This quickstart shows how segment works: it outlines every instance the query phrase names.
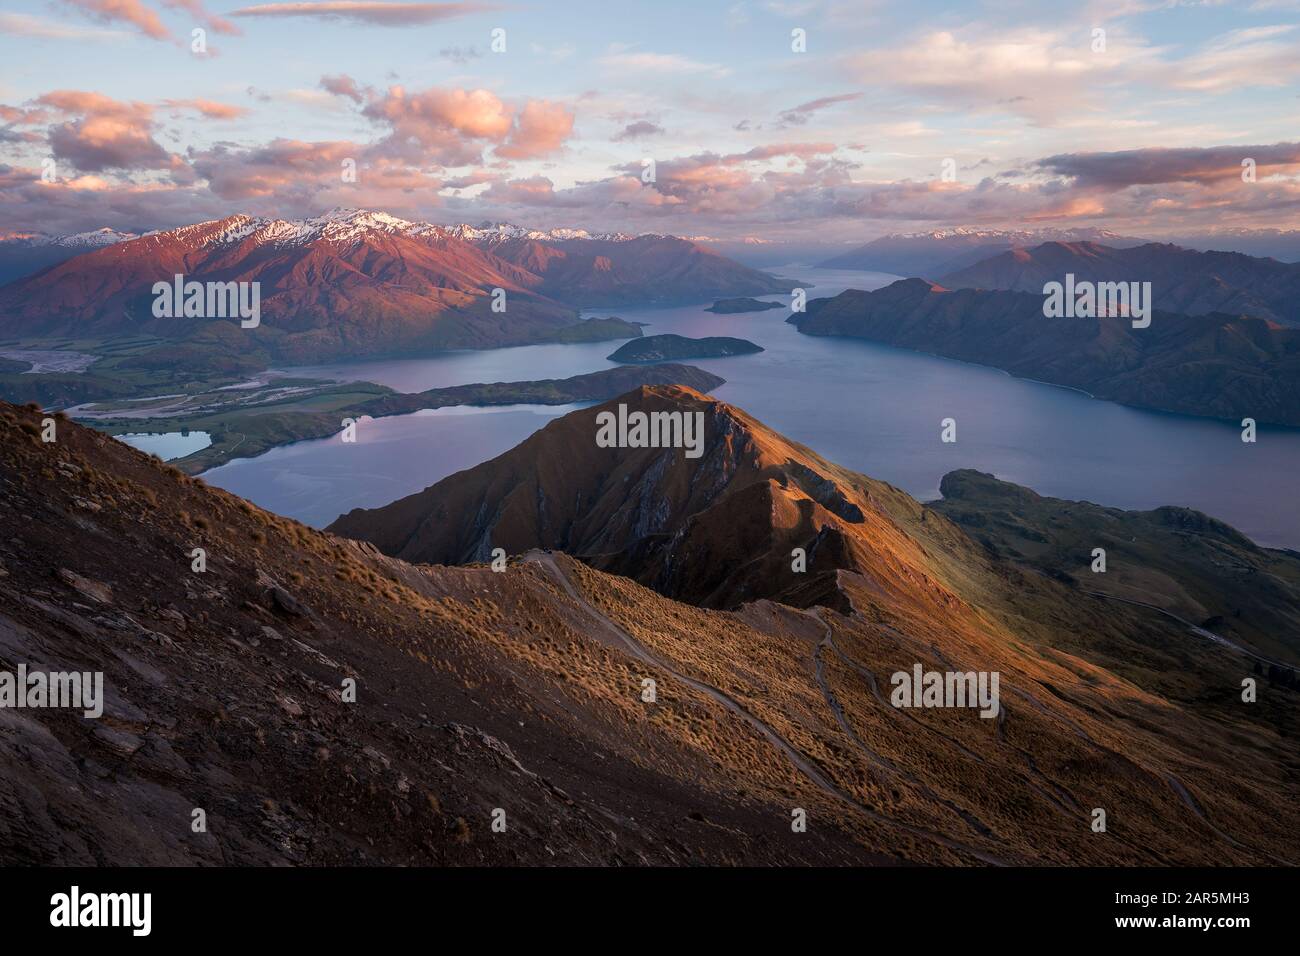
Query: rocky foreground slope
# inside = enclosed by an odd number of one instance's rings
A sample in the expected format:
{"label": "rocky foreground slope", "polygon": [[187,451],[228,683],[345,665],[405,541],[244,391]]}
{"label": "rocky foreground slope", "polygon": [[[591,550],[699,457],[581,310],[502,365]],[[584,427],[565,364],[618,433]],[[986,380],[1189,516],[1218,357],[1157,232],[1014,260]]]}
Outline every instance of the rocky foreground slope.
{"label": "rocky foreground slope", "polygon": [[[752,519],[761,557],[763,508],[788,529],[819,524],[851,544],[856,568],[832,564],[812,573],[839,610],[750,601],[729,612],[693,606],[557,553],[517,553],[505,568],[416,565],[275,516],[88,429],[59,420],[56,442],[42,443],[39,411],[0,404],[0,669],[102,670],[107,702],[99,720],[65,710],[0,710],[0,862],[260,864],[279,863],[663,863],[1264,863],[1298,860],[1294,692],[1265,685],[1255,706],[1237,698],[1246,660],[1146,609],[1106,601],[996,556],[938,513],[883,485],[824,464],[737,411],[724,411],[734,462],[715,454],[691,461],[701,483],[712,468],[770,471],[744,483],[720,517]],[[917,665],[1000,672],[999,718],[956,709],[899,710],[888,703],[890,673]],[[1164,686],[1092,659],[1100,647],[1116,659],[1159,653],[1179,670]],[[691,407],[704,396],[661,389],[656,400]],[[1107,810],[1107,832],[1093,831],[1093,808]],[[585,479],[584,458],[572,458],[575,486]],[[194,571],[194,548],[206,550],[206,572]],[[206,811],[206,832],[194,832],[194,810]]]}

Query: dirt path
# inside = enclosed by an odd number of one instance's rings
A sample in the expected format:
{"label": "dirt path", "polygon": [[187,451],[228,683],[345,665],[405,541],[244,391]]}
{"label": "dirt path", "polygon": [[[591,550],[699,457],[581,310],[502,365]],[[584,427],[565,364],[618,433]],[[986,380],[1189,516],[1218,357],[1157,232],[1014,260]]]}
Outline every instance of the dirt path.
{"label": "dirt path", "polygon": [[966,845],[937,833],[896,820],[866,806],[837,786],[780,734],[720,689],[682,674],[645,648],[638,640],[589,602],[573,584],[551,553],[530,551],[521,558],[522,562],[538,565],[561,586],[568,596],[593,619],[605,634],[639,661],[664,671],[683,683],[715,701],[746,722],[786,756],[798,771],[824,792],[853,807],[878,823],[896,828],[994,866],[1006,866],[1006,862],[983,851]]}
{"label": "dirt path", "polygon": [[1113,595],[1108,593],[1080,588],[1081,593],[1134,606],[1146,608],[1157,612],[1184,626],[1197,635],[1261,663],[1275,666],[1300,674],[1300,669],[1292,665],[1268,657],[1251,650],[1225,637],[1193,623],[1157,605]]}
{"label": "dirt path", "polygon": [[[1006,741],[1004,722],[1008,715],[1008,709],[1003,702],[999,708],[996,727],[998,740],[1020,755],[1025,760],[1033,779],[1021,775],[1021,779],[1066,815],[1073,818],[1082,814],[1083,810],[1071,793],[1043,774],[1030,754]],[[826,641],[845,664],[855,671],[867,684],[875,698],[887,712],[910,721],[923,730],[944,740],[971,759],[978,761],[984,760],[951,736],[922,722],[908,712],[895,708],[887,702],[880,691],[874,674],[848,657],[838,645],[819,611],[812,612],[828,629]],[[919,643],[890,625],[881,626],[913,647],[920,647]],[[935,646],[930,649],[948,669],[958,670]]]}
{"label": "dirt path", "polygon": [[[1074,816],[1083,813],[1083,808],[1072,794],[1041,772],[1031,754],[1007,742],[1003,723],[1009,712],[1004,704],[1000,709],[997,730],[999,740],[1021,755],[1031,772],[1039,783],[1021,777],[1066,815]],[[1277,864],[1292,865],[1268,852],[1246,846],[1216,826],[1180,779],[1171,773],[1158,774],[1139,765],[1140,770],[1162,779],[1183,804],[1214,834],[1235,848],[1245,852],[1260,853]],[[888,706],[880,693],[874,674],[849,659],[835,643],[831,631],[818,610],[806,612],[816,617],[827,629],[827,634],[817,649],[826,643],[867,683],[876,699],[884,706]],[[1121,755],[1099,743],[1081,727],[1067,717],[1049,711],[1029,693],[1012,688],[1008,688],[1046,715],[1059,717],[1083,740],[1102,753],[1122,759]],[[1121,598],[1113,598],[1124,603],[1151,608],[1222,644],[1252,657],[1257,656],[1226,639],[1199,628],[1157,606]],[[922,723],[904,711],[901,715],[912,720],[924,729],[942,737],[971,757],[976,756],[949,736]],[[885,628],[910,644],[915,643],[907,635],[885,624]],[[822,668],[818,662],[818,680],[823,681]],[[843,712],[833,703],[838,720]],[[1098,592],[1086,592],[1101,597],[1112,597]],[[946,666],[953,666],[940,655]],[[823,694],[829,694],[828,689],[823,686]]]}
{"label": "dirt path", "polygon": [[[917,789],[924,797],[943,806],[958,816],[979,835],[988,838],[994,838],[993,830],[967,810],[939,795],[912,774],[894,763],[865,744],[851,726],[826,677],[822,651],[828,646],[834,647],[831,628],[821,616],[819,608],[807,613],[816,618],[825,630],[825,634],[814,650],[814,664],[816,677],[824,699],[834,714],[841,728],[872,764],[882,768]],[[839,652],[838,648],[834,648],[837,654],[851,666],[855,666]],[[873,677],[868,683],[879,698]]]}

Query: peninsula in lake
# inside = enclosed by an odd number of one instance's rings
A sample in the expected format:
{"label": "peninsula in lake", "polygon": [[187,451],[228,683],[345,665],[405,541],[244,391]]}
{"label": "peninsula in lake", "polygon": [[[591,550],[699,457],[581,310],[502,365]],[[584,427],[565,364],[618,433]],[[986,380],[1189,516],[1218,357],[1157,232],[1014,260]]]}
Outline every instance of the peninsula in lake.
{"label": "peninsula in lake", "polygon": [[1092,395],[1130,405],[1192,415],[1300,426],[1300,329],[1285,328],[1258,317],[1221,313],[1190,315],[1155,310],[1148,328],[1133,328],[1129,318],[1120,316],[1050,318],[1043,315],[1043,295],[1024,291],[951,290],[922,279],[905,279],[873,291],[847,290],[834,297],[809,300],[805,313],[794,313],[787,320],[805,334],[855,337],[1003,369],[1016,376],[1079,389]]}
{"label": "peninsula in lake", "polygon": [[78,411],[80,416],[93,420],[96,428],[111,434],[174,432],[184,430],[209,432],[212,444],[172,463],[193,475],[237,458],[252,458],[281,445],[336,435],[344,418],[383,417],[451,406],[559,405],[602,400],[642,385],[682,384],[706,393],[725,383],[721,377],[691,366],[667,363],[640,367],[616,367],[562,379],[470,384],[432,389],[415,393],[400,393],[370,382],[325,383],[309,380],[276,379],[259,389],[220,389],[194,396],[180,396],[170,404],[161,404],[154,415],[142,415],[134,402],[106,403]]}

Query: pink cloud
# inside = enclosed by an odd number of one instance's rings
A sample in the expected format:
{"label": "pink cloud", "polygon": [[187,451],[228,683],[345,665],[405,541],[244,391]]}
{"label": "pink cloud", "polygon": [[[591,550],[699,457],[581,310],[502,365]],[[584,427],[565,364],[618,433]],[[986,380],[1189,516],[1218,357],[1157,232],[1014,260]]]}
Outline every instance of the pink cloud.
{"label": "pink cloud", "polygon": [[360,88],[353,78],[345,74],[323,76],[320,81],[320,86],[331,94],[348,98],[359,104],[365,100]]}
{"label": "pink cloud", "polygon": [[1077,153],[1056,155],[1037,161],[1034,166],[1070,177],[1077,185],[1117,189],[1134,185],[1188,182],[1207,184],[1223,181],[1241,181],[1243,160],[1254,159],[1258,176],[1300,171],[1300,143],[1277,143],[1226,147],[1194,148],[1154,148],[1112,152]]}
{"label": "pink cloud", "polygon": [[242,35],[242,31],[233,23],[207,11],[201,0],[161,0],[166,8],[183,10],[189,13],[202,24],[216,33],[235,36]]}
{"label": "pink cloud", "polygon": [[541,100],[530,100],[519,114],[508,141],[494,151],[499,156],[510,159],[523,159],[539,157],[558,151],[573,131],[574,113],[562,104]]}
{"label": "pink cloud", "polygon": [[72,118],[51,126],[48,132],[50,147],[55,157],[69,162],[82,171],[97,172],[109,169],[151,169],[177,167],[177,160],[153,138],[153,107],[146,103],[118,101],[98,93],[72,90],[59,90],[38,97],[36,104]]}
{"label": "pink cloud", "polygon": [[413,163],[435,163],[446,166],[463,166],[482,162],[484,149],[495,147],[496,155],[503,161],[534,158],[557,152],[573,133],[574,113],[568,106],[545,100],[528,100],[520,110],[486,89],[433,88],[413,92],[398,84],[381,93],[360,85],[348,75],[334,75],[321,78],[321,86],[329,92],[362,105],[361,114],[390,132],[376,147],[390,158],[401,158]]}
{"label": "pink cloud", "polygon": [[288,193],[313,192],[318,185],[340,183],[343,159],[358,159],[363,148],[349,141],[310,142],[277,138],[266,145],[252,149],[239,149],[220,145],[191,157],[196,174],[208,181],[208,188],[222,198],[234,200],[279,196]]}
{"label": "pink cloud", "polygon": [[64,2],[83,10],[86,14],[99,21],[107,23],[123,22],[134,26],[139,33],[156,40],[163,40],[171,38],[171,33],[163,24],[155,12],[138,0],[64,0]]}
{"label": "pink cloud", "polygon": [[555,195],[553,182],[548,178],[541,175],[529,178],[495,182],[482,194],[482,198],[488,201],[510,204],[535,205],[549,205]]}
{"label": "pink cloud", "polygon": [[480,161],[485,143],[502,141],[512,126],[511,110],[496,95],[486,90],[434,89],[410,94],[402,86],[394,86],[381,96],[373,96],[362,110],[366,117],[391,130],[381,146],[391,156],[405,158],[413,162],[432,162],[452,166],[467,165]]}
{"label": "pink cloud", "polygon": [[230,16],[272,18],[305,17],[386,26],[407,26],[444,20],[499,8],[491,5],[468,2],[459,3],[389,2],[381,0],[319,0],[316,2],[290,2],[263,4],[242,8],[232,12]]}
{"label": "pink cloud", "polygon": [[238,118],[250,112],[247,108],[204,99],[198,98],[181,100],[165,100],[164,104],[169,107],[179,109],[191,109],[210,119],[226,120]]}

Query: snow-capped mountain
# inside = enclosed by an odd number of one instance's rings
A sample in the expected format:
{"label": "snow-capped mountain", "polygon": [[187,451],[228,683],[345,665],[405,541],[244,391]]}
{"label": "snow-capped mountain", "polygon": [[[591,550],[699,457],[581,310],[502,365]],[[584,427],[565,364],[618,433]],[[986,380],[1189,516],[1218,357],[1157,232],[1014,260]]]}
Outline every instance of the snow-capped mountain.
{"label": "snow-capped mountain", "polygon": [[119,231],[106,227],[97,230],[69,235],[58,235],[36,232],[13,233],[0,238],[0,285],[24,275],[29,275],[81,253],[135,238],[137,234]]}
{"label": "snow-capped mountain", "polygon": [[619,232],[607,233],[593,233],[581,229],[559,228],[548,230],[537,230],[506,223],[482,223],[477,226],[462,224],[444,227],[445,233],[467,241],[492,243],[515,239],[525,239],[546,242],[581,240],[616,242],[631,241],[639,236]]}
{"label": "snow-capped mountain", "polygon": [[240,214],[170,230],[159,230],[138,234],[105,228],[72,235],[56,235],[41,233],[16,233],[0,239],[0,284],[28,275],[83,252],[139,238],[153,239],[155,243],[186,242],[200,235],[206,247],[236,244],[250,239],[262,246],[293,247],[317,242],[354,243],[369,237],[392,236],[420,239],[453,239],[484,246],[495,246],[514,241],[550,243],[626,243],[640,238],[669,239],[674,237],[657,234],[634,235],[620,232],[591,232],[582,229],[562,228],[539,230],[507,223],[454,224],[446,225],[404,219],[381,211],[337,207],[319,216],[297,219],[264,218]]}
{"label": "snow-capped mountain", "polygon": [[428,222],[408,220],[379,211],[350,208],[335,208],[319,216],[300,219],[269,219],[237,214],[222,221],[226,226],[215,233],[208,229],[211,223],[202,223],[169,232],[184,237],[203,233],[208,244],[227,244],[252,239],[260,244],[287,246],[301,245],[318,241],[337,242],[354,242],[370,236],[400,236],[414,238],[449,238],[481,244],[493,244],[514,240],[529,240],[543,242],[563,242],[575,240],[626,242],[640,237],[622,233],[591,233],[585,230],[564,228],[537,230],[506,223],[483,223],[477,226],[466,224],[441,225]]}
{"label": "snow-capped mountain", "polygon": [[37,232],[15,233],[0,237],[0,243],[4,243],[33,248],[48,246],[82,249],[95,248],[130,239],[136,238],[139,234],[119,231],[106,227],[100,229],[69,235],[59,235]]}
{"label": "snow-capped mountain", "polygon": [[[92,337],[139,329],[168,338],[209,338],[217,333],[210,321],[159,320],[150,313],[152,284],[183,273],[188,279],[260,283],[262,325],[253,335],[240,337],[240,348],[266,348],[284,362],[422,349],[479,348],[538,341],[577,320],[576,307],[702,302],[721,297],[786,292],[794,284],[744,266],[690,242],[670,236],[599,236],[567,230],[544,232],[506,227],[448,227],[410,221],[372,210],[336,209],[317,217],[289,220],[236,215],[104,244],[0,287],[0,329],[17,336],[76,334]],[[508,294],[508,311],[493,310],[490,302],[498,288]]]}

